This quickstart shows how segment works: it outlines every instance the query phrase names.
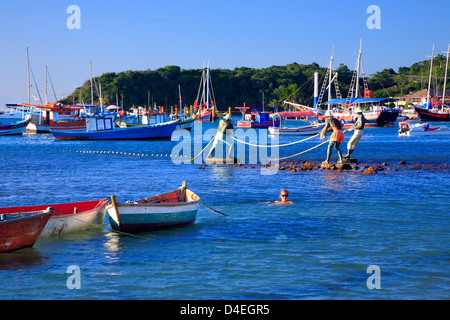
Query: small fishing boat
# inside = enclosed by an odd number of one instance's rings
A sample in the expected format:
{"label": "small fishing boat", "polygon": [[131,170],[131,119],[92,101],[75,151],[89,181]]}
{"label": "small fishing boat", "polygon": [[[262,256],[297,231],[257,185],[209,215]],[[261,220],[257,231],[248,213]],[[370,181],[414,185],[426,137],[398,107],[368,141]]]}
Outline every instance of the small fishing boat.
{"label": "small fishing boat", "polygon": [[197,97],[194,103],[193,109],[195,110],[193,117],[196,121],[210,121],[214,122],[216,117],[217,109],[215,105],[215,100],[210,73],[209,62],[206,68],[203,65],[203,69],[198,92]]}
{"label": "small fishing boat", "polygon": [[176,128],[178,124],[178,120],[150,125],[143,125],[128,127],[116,127],[115,124],[116,112],[100,112],[102,113],[85,115],[81,116],[86,119],[86,130],[50,130],[54,137],[59,140],[170,140],[173,132]]}
{"label": "small fishing boat", "polygon": [[143,126],[157,124],[172,121],[178,120],[178,125],[176,126],[176,130],[182,129],[191,130],[194,124],[195,120],[193,117],[185,116],[181,113],[168,115],[160,113],[156,114],[143,114],[138,117],[126,116],[128,117],[121,117],[117,119],[116,124],[120,127],[130,127]]}
{"label": "small fishing boat", "polygon": [[434,43],[430,62],[430,67],[429,78],[426,103],[422,106],[414,106],[415,111],[418,115],[419,119],[424,122],[450,122],[450,106],[445,103],[445,97],[446,89],[448,64],[449,60],[450,48],[450,42],[447,52],[446,65],[444,79],[443,83],[444,83],[441,102],[437,101],[436,96],[430,101],[431,80],[433,69]]}
{"label": "small fishing boat", "polygon": [[283,122],[287,118],[295,118],[299,117],[309,119],[304,121],[311,123],[308,125],[304,125],[296,127],[289,127],[285,125],[283,126],[280,124],[279,128],[272,126],[268,127],[269,135],[297,135],[301,136],[306,135],[314,135],[320,133],[324,127],[326,123],[317,123],[317,113],[310,110],[303,110],[305,111],[283,112],[276,113],[273,115],[281,117]]}
{"label": "small fishing boat", "polygon": [[167,229],[186,226],[194,223],[198,210],[200,198],[186,187],[186,182],[183,182],[182,186],[178,189],[148,198],[130,202],[123,203],[119,203],[116,196],[111,196],[112,202],[107,208],[110,222],[113,229],[120,231],[129,232],[152,231],[154,230]]}
{"label": "small fishing boat", "polygon": [[106,212],[106,207],[110,200],[106,198],[101,200],[93,200],[89,201],[65,203],[38,205],[28,206],[0,208],[0,214],[17,213],[24,213],[32,211],[44,210],[46,208],[50,207],[54,209],[53,213],[41,234],[41,236],[59,236],[63,234],[76,232],[89,229],[95,226],[101,226],[103,222]]}
{"label": "small fishing boat", "polygon": [[31,116],[31,120],[27,128],[27,132],[34,133],[49,133],[53,129],[60,129],[73,130],[82,128],[86,126],[86,121],[80,117],[85,108],[78,106],[64,105],[60,103],[52,103],[46,102],[42,105],[28,104],[18,104],[20,105],[38,110],[38,112],[33,112]]}
{"label": "small fishing boat", "polygon": [[307,135],[313,135],[317,134],[321,132],[325,125],[325,123],[320,123],[318,124],[314,124],[296,127],[283,127],[277,128],[272,126],[268,128],[269,133],[272,135],[300,135],[298,136]]}
{"label": "small fishing boat", "polygon": [[20,135],[26,132],[26,129],[30,121],[29,119],[10,124],[8,125],[0,125],[0,136],[3,135]]}
{"label": "small fishing boat", "polygon": [[281,117],[276,114],[272,114],[268,112],[262,112],[260,107],[252,106],[254,107],[246,107],[245,105],[242,107],[234,107],[240,110],[242,115],[242,119],[237,121],[236,122],[236,126],[242,128],[267,128],[271,126],[274,127],[279,127],[281,123]]}
{"label": "small fishing boat", "polygon": [[21,106],[23,105],[13,104],[6,104],[6,112],[2,113],[0,113],[0,126],[5,125],[9,125],[20,122],[26,120],[32,116],[33,112],[33,108],[27,107]]}
{"label": "small fishing boat", "polygon": [[420,136],[443,135],[450,135],[450,126],[439,126],[431,125],[428,123],[421,123],[411,124],[407,121],[399,122],[399,136]]}
{"label": "small fishing boat", "polygon": [[18,213],[18,212],[5,213],[0,214],[0,253],[9,252],[19,249],[33,246],[53,213],[53,208],[48,208],[44,210],[23,212]]}

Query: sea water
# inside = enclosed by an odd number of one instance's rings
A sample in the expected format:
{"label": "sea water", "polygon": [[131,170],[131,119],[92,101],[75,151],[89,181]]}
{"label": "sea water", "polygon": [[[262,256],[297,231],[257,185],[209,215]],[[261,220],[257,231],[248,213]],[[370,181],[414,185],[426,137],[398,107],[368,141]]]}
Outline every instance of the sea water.
{"label": "sea water", "polygon": [[[358,159],[360,170],[319,170],[294,172],[280,170],[264,175],[259,164],[235,165],[176,164],[168,156],[180,141],[58,141],[50,134],[26,134],[22,136],[0,137],[0,207],[92,200],[116,195],[120,201],[135,200],[176,189],[185,179],[189,189],[200,196],[201,202],[226,216],[200,205],[196,222],[188,227],[129,236],[112,232],[107,215],[102,227],[54,238],[39,238],[34,247],[0,255],[0,299],[187,299],[191,300],[212,299],[300,300],[307,299],[449,299],[449,223],[450,181],[449,177],[450,141],[448,136],[399,137],[397,124],[391,128],[365,128],[363,136],[352,156]],[[279,148],[279,157],[287,157],[318,145],[323,141],[316,137],[300,143]],[[306,160],[319,164],[326,158],[326,144],[288,160]],[[273,205],[281,190],[287,188],[292,205]],[[364,165],[383,164],[384,170],[372,175],[362,175]],[[269,143],[285,144],[306,138],[293,136],[266,139]],[[201,131],[217,128],[217,123],[203,123]],[[211,137],[204,137],[202,147],[206,146]],[[350,132],[345,134],[346,142],[352,137]],[[331,161],[338,160],[334,150]],[[267,135],[267,130],[259,130],[259,134]]]}

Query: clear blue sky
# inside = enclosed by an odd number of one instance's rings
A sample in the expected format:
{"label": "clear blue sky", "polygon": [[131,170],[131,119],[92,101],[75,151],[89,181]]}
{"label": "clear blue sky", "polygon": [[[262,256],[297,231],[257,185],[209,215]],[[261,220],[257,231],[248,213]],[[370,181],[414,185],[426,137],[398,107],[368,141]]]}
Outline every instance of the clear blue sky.
{"label": "clear blue sky", "polygon": [[[306,1],[300,0],[209,0],[163,1],[145,0],[19,0],[9,1],[1,0],[0,5],[0,109],[4,104],[25,101],[26,47],[29,47],[30,61],[42,97],[45,90],[45,66],[48,66],[58,99],[62,99],[90,78],[89,61],[92,61],[94,77],[106,72],[119,72],[127,70],[152,70],[169,65],[176,65],[184,69],[200,69],[204,61],[210,61],[211,68],[233,69],[242,66],[260,68],[292,63],[307,64],[314,62],[326,67],[334,44],[334,68],[342,63],[354,70],[359,43],[362,38],[364,69],[367,75],[392,66],[394,70],[428,58],[434,42],[436,54],[447,49],[450,39],[449,24],[450,0],[416,1],[389,0]],[[81,29],[68,30],[66,22],[71,15],[65,12],[72,3],[80,7]],[[365,23],[372,14],[365,12],[370,5],[377,5],[381,11],[381,29],[370,30]],[[49,101],[54,99],[49,90]]]}

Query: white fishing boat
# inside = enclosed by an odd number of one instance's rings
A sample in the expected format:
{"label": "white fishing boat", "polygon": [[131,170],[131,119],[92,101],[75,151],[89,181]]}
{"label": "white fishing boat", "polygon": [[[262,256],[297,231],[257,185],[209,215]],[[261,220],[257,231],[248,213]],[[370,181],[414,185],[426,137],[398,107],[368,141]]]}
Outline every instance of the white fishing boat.
{"label": "white fishing boat", "polygon": [[200,201],[200,198],[186,187],[186,182],[183,182],[182,186],[175,190],[161,194],[152,197],[134,201],[128,201],[125,203],[119,203],[116,196],[112,196],[112,204],[107,207],[110,222],[113,229],[126,232],[133,232],[150,231],[162,229],[167,229],[186,226],[191,224],[195,221]]}
{"label": "white fishing boat", "polygon": [[431,125],[428,123],[421,123],[411,124],[407,121],[399,122],[399,136],[422,136],[445,135],[450,135],[450,126],[435,125]]}
{"label": "white fishing boat", "polygon": [[[326,123],[314,123],[310,121],[309,125],[294,127],[281,126],[277,127],[275,125],[268,127],[270,135],[314,135],[320,133],[324,127]],[[315,72],[314,77],[314,107],[312,108],[291,103],[285,101],[285,103],[291,104],[303,111],[274,113],[281,118],[285,119],[291,116],[302,116],[311,119],[311,117],[317,118],[317,109],[318,87],[318,78],[319,76],[318,72]]]}
{"label": "white fishing boat", "polygon": [[15,104],[6,104],[6,112],[1,114],[0,115],[0,126],[3,125],[9,125],[16,124],[19,122],[25,121],[31,118],[31,116],[34,111],[31,107],[26,107],[21,105]]}
{"label": "white fishing boat", "polygon": [[317,134],[321,132],[325,125],[325,123],[322,123],[318,124],[314,124],[297,127],[278,127],[280,128],[274,127],[269,127],[268,130],[271,135],[313,135]]}

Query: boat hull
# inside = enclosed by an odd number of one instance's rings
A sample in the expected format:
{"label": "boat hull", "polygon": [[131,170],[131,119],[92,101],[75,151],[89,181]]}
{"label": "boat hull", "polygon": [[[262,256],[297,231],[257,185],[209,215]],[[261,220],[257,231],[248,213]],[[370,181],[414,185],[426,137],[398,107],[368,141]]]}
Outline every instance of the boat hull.
{"label": "boat hull", "polygon": [[194,118],[190,118],[190,119],[183,120],[179,121],[179,122],[176,128],[177,130],[180,129],[191,130],[194,124],[195,120]]}
{"label": "boat hull", "polygon": [[[118,203],[113,195],[112,200],[112,204],[107,207],[110,224],[114,230],[129,232],[142,232],[176,228],[190,225],[195,222],[200,201],[199,197],[189,190],[185,190],[188,201],[183,202],[157,203],[139,203],[141,200],[136,203]],[[177,190],[163,195],[157,196],[161,198],[167,195],[172,195],[178,192],[178,194],[171,198],[174,200],[178,197],[181,191]]]}
{"label": "boat hull", "polygon": [[172,121],[164,123],[151,125],[146,126],[146,125],[130,127],[117,127],[111,130],[94,131],[74,130],[51,130],[51,132],[56,139],[61,140],[170,140],[173,132],[176,128],[178,124],[178,121]]}
{"label": "boat hull", "polygon": [[48,207],[54,208],[54,212],[47,223],[41,234],[42,237],[51,236],[60,236],[64,234],[72,233],[102,226],[106,213],[106,207],[109,203],[109,199],[102,199],[100,200],[96,200],[79,202],[39,205],[7,208],[0,208],[0,213],[17,212],[24,212],[42,210]]}
{"label": "boat hull", "polygon": [[[33,246],[52,214],[52,211],[43,211],[39,212],[31,213],[20,215],[24,217],[10,218],[4,218],[8,215],[3,215],[3,220],[0,221],[0,253],[9,252],[20,249]],[[11,217],[16,214],[10,214]]]}
{"label": "boat hull", "polygon": [[420,120],[426,122],[446,122],[450,121],[450,114],[448,113],[441,113],[433,112],[424,108],[418,107],[414,108]]}
{"label": "boat hull", "polygon": [[[400,112],[396,110],[381,110],[383,111],[365,112],[363,114],[366,120],[365,127],[393,127],[394,124]],[[347,128],[352,126],[356,122],[357,118],[357,114],[345,113],[341,113],[333,113],[333,116],[337,119],[343,122],[343,127]],[[321,120],[324,120],[323,116]]]}
{"label": "boat hull", "polygon": [[305,135],[313,135],[317,134],[321,132],[325,125],[325,123],[322,124],[314,125],[313,125],[291,128],[279,128],[269,127],[268,130],[271,135],[296,135],[300,136]]}
{"label": "boat hull", "polygon": [[260,122],[255,122],[244,120],[240,121],[236,121],[236,127],[243,128],[263,128],[276,127],[280,127],[281,121],[281,120],[276,121]]}
{"label": "boat hull", "polygon": [[24,120],[26,121],[21,121],[17,123],[8,125],[0,125],[0,135],[21,135],[26,132],[26,129],[29,123],[29,120]]}

